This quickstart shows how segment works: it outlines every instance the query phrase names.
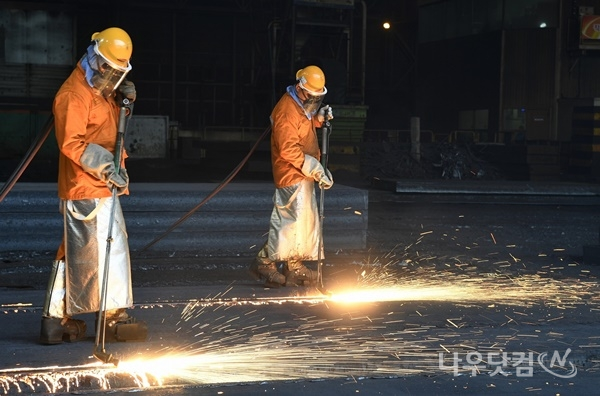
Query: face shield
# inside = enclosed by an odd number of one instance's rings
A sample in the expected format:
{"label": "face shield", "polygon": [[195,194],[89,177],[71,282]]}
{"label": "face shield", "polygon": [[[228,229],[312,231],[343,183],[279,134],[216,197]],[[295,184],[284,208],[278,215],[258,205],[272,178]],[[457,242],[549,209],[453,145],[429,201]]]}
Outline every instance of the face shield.
{"label": "face shield", "polygon": [[305,98],[302,102],[302,106],[307,114],[315,115],[318,110],[323,102],[324,94],[318,95],[313,95],[306,90],[302,88],[303,94]]}
{"label": "face shield", "polygon": [[93,47],[93,53],[88,53],[90,59],[88,59],[90,65],[94,72],[91,78],[91,82],[94,88],[98,90],[103,97],[108,98],[121,83],[132,67],[128,61],[126,67],[120,66],[103,57],[98,48],[98,43],[96,42]]}

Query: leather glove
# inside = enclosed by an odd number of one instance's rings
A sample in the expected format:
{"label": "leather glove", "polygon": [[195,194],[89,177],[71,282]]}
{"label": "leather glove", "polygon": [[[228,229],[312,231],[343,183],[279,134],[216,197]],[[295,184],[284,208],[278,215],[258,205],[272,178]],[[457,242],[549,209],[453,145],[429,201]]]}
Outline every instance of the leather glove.
{"label": "leather glove", "polygon": [[318,183],[320,187],[327,189],[331,188],[333,184],[333,180],[329,171],[324,168],[321,164],[316,158],[309,155],[305,154],[305,159],[301,170],[303,174],[307,177],[311,177]]}
{"label": "leather glove", "polygon": [[109,185],[116,187],[118,193],[123,194],[128,185],[129,181],[127,172],[124,168],[120,169],[120,173],[116,173],[113,154],[111,153],[103,147],[93,143],[89,143],[80,158],[80,162],[83,170]]}
{"label": "leather glove", "polygon": [[136,91],[134,83],[128,80],[125,80],[119,85],[118,90],[122,97],[123,98],[127,98],[131,103],[135,102],[136,98]]}
{"label": "leather glove", "polygon": [[324,122],[330,120],[334,118],[333,116],[332,109],[329,105],[325,105],[319,109],[317,116],[318,121],[320,122]]}
{"label": "leather glove", "polygon": [[120,178],[125,182],[125,184],[121,186],[117,186],[117,185],[111,178],[111,182],[117,189],[117,195],[123,195],[128,187],[129,183],[129,178],[127,170],[124,168],[120,168],[119,173]]}

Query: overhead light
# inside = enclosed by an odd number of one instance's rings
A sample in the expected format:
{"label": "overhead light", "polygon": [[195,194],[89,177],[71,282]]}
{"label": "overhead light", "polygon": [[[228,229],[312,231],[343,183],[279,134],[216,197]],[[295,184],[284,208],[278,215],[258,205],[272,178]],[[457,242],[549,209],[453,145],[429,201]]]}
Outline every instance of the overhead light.
{"label": "overhead light", "polygon": [[548,25],[544,22],[540,23],[539,27],[542,28],[546,28],[547,26]]}
{"label": "overhead light", "polygon": [[390,29],[391,26],[389,22],[384,22],[382,26],[383,26],[383,28],[387,30]]}

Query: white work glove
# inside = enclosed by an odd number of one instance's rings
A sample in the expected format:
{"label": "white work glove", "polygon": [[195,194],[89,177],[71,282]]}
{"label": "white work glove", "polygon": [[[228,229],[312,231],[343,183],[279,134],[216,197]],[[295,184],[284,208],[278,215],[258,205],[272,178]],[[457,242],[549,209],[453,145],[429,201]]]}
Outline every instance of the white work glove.
{"label": "white work glove", "polygon": [[325,188],[327,189],[331,188],[331,187],[333,184],[333,177],[329,169],[325,168],[326,176],[331,182],[331,184],[327,187]]}
{"label": "white work glove", "polygon": [[333,179],[330,172],[322,166],[320,162],[316,158],[309,155],[305,154],[305,159],[302,168],[302,172],[306,177],[310,177],[314,179],[322,188],[327,189],[331,188],[333,184]]}
{"label": "white work glove", "polygon": [[136,91],[134,83],[128,80],[124,80],[117,88],[120,94],[121,98],[117,98],[121,100],[126,97],[130,102],[131,103],[135,102],[136,98]]}
{"label": "white work glove", "polygon": [[125,190],[129,183],[129,178],[126,169],[121,168],[119,173],[116,173],[113,154],[111,153],[103,147],[93,143],[89,143],[80,158],[80,162],[83,169],[86,172],[101,180],[111,187],[111,185],[117,188],[117,192],[120,196]]}
{"label": "white work glove", "polygon": [[325,105],[319,109],[317,116],[318,121],[320,122],[324,122],[333,119],[333,116],[332,109],[329,105]]}

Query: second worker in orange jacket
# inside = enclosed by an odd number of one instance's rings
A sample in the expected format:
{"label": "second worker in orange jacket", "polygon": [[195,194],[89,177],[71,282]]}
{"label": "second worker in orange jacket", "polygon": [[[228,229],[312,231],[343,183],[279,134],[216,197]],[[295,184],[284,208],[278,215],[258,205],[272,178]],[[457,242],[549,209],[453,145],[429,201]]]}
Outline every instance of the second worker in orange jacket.
{"label": "second worker in orange jacket", "polygon": [[[321,188],[330,188],[333,184],[332,174],[319,163],[320,152],[316,130],[326,120],[333,118],[331,106],[321,106],[322,100],[327,92],[324,73],[319,67],[312,65],[299,70],[296,74],[297,83],[287,87],[286,91],[274,108],[271,115],[272,132],[271,137],[271,154],[273,178],[276,189],[273,199],[274,205],[270,220],[268,239],[250,267],[251,274],[258,280],[263,279],[267,287],[276,287],[282,285],[308,285],[317,281],[317,272],[306,267],[302,261],[317,260],[320,235],[319,220],[314,185],[316,181]],[[277,262],[284,262],[281,273],[277,266]]]}

